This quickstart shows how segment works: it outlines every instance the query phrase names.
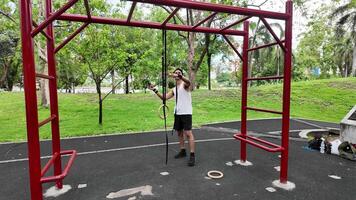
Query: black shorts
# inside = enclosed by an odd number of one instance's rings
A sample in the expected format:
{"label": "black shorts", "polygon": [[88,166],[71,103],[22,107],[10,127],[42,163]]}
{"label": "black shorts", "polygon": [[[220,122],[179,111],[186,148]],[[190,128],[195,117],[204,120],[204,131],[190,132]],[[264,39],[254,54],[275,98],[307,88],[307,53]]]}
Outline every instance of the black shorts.
{"label": "black shorts", "polygon": [[174,130],[178,131],[182,131],[183,130],[188,131],[192,129],[192,115],[175,115],[174,124]]}

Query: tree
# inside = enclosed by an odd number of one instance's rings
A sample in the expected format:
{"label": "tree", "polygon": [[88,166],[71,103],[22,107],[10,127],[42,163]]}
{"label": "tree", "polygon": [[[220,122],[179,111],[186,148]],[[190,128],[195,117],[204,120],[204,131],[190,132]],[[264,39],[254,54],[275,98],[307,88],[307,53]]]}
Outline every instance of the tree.
{"label": "tree", "polygon": [[11,91],[15,83],[19,81],[19,75],[20,59],[18,46],[19,46],[18,18],[14,18],[17,16],[17,11],[13,8],[14,3],[12,1],[4,0],[0,0],[0,52],[0,88],[4,88],[6,90]]}
{"label": "tree", "polygon": [[101,86],[103,81],[110,72],[115,69],[118,69],[119,66],[122,66],[126,58],[126,53],[123,49],[119,48],[123,42],[123,37],[114,30],[112,26],[98,25],[92,25],[87,28],[85,32],[80,39],[80,43],[77,46],[75,50],[78,55],[79,55],[80,59],[89,72],[89,76],[94,82],[96,86],[96,90],[98,95],[99,111],[99,124],[102,124],[102,97]]}
{"label": "tree", "polygon": [[[346,76],[351,73],[352,53],[352,41],[348,41],[347,38],[336,36],[332,28],[329,23],[330,13],[334,5],[329,5],[323,7],[318,10],[318,13],[314,13],[311,18],[314,19],[308,23],[306,32],[302,34],[302,38],[299,43],[296,52],[296,65],[299,70],[299,72],[306,73],[307,78],[320,77],[328,77],[332,75],[338,75],[338,71],[341,76]],[[313,71],[321,69],[321,74],[313,74]]]}
{"label": "tree", "polygon": [[[338,38],[350,43],[353,47],[352,60],[352,68],[350,73],[350,76],[355,76],[356,74],[356,1],[354,0],[349,0],[348,2],[335,9],[331,15],[331,19],[337,19],[335,26],[335,31],[336,35]],[[342,39],[345,38],[347,39]]]}

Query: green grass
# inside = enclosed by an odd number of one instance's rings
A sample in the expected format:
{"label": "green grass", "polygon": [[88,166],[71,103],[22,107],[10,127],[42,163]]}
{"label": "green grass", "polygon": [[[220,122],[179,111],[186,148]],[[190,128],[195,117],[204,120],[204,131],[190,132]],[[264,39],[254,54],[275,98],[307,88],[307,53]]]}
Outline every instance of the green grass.
{"label": "green grass", "polygon": [[[98,126],[98,107],[96,94],[59,94],[60,129],[62,137],[118,133],[126,133],[163,129],[163,121],[158,117],[157,110],[161,103],[159,99],[151,93],[145,94],[110,95],[104,103],[103,126]],[[356,104],[356,77],[346,79],[331,79],[292,83],[291,110],[291,116],[333,122],[339,122],[352,106]],[[193,126],[197,127],[206,123],[239,120],[240,116],[240,89],[230,89],[228,90],[197,90],[193,92]],[[23,93],[0,92],[0,142],[26,140],[26,131],[24,97]],[[281,110],[282,84],[275,84],[249,88],[249,106],[268,109]],[[251,119],[256,118],[279,117],[278,115],[249,111],[247,116]],[[170,108],[168,122],[168,127],[172,127],[173,120],[172,115],[175,100],[170,100],[168,104]],[[50,138],[50,126],[46,125],[40,128],[41,138]],[[39,117],[41,121],[49,116],[49,109],[39,108]]]}

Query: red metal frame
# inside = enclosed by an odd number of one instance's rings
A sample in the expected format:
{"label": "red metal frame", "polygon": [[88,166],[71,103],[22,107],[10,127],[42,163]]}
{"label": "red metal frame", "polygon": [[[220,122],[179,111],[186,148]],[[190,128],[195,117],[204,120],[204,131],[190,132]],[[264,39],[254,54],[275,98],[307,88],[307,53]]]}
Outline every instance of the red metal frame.
{"label": "red metal frame", "polygon": [[212,13],[204,19],[203,20],[199,22],[195,25],[192,27],[194,29],[198,27],[202,24],[209,20],[210,19],[215,17],[217,13],[215,12]]}
{"label": "red metal frame", "polygon": [[[288,161],[288,148],[290,105],[291,60],[292,20],[293,8],[291,0],[286,1],[286,13],[281,13],[202,2],[191,0],[133,0],[129,14],[126,19],[118,19],[96,16],[92,16],[88,0],[83,0],[87,15],[65,14],[65,11],[72,7],[79,0],[70,0],[57,11],[52,12],[52,0],[46,0],[46,19],[38,25],[32,19],[31,0],[20,0],[20,7],[22,48],[25,97],[27,128],[28,150],[31,200],[42,200],[42,183],[55,181],[58,188],[62,188],[62,180],[68,173],[76,156],[76,150],[61,151],[60,141],[56,65],[55,54],[91,23],[95,23],[171,30],[221,34],[236,53],[242,59],[242,83],[241,118],[241,132],[233,136],[241,142],[241,160],[246,162],[246,143],[255,146],[270,152],[281,152],[281,161],[280,182],[287,183]],[[284,66],[284,76],[248,78],[248,52],[277,44],[278,43],[285,52]],[[247,91],[248,81],[261,80],[270,80],[272,79],[283,79],[283,108],[282,112],[250,107],[247,106]],[[247,135],[247,110],[250,110],[282,114],[282,144],[278,145]],[[173,11],[162,23],[137,21],[131,20],[137,2],[176,7]],[[249,24],[247,20],[252,17],[260,17],[277,42],[249,49]],[[39,123],[36,90],[36,77],[48,79],[49,83],[51,116]],[[47,38],[47,45],[48,74],[38,74],[35,70],[35,64],[33,38],[40,32]],[[180,8],[193,9],[212,12],[209,16],[192,26],[168,23]],[[39,127],[51,122],[52,140],[52,157],[41,171]],[[52,24],[54,20],[64,20],[84,23],[81,27],[69,36],[55,48],[54,32]],[[219,13],[227,13],[233,15],[244,15],[245,17],[221,29],[200,26]],[[285,39],[281,40],[277,37],[267,22],[264,18],[285,20]],[[237,36],[243,36],[242,56],[228,39],[226,35]],[[62,171],[61,157],[65,155],[70,155],[70,160]],[[54,169],[54,176],[43,177],[52,165]],[[230,28],[243,21],[243,31]]]}

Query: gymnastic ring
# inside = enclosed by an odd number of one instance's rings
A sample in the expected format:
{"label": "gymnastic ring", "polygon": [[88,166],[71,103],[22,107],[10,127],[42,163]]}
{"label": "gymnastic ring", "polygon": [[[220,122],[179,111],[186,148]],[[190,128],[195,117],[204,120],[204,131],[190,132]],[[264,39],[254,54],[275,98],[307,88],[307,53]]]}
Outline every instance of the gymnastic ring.
{"label": "gymnastic ring", "polygon": [[164,112],[161,116],[161,111],[162,113],[161,109],[162,111],[164,106],[166,109],[166,119],[168,117],[169,107],[166,105],[161,105],[158,109],[158,115],[161,119],[165,119],[164,114]]}
{"label": "gymnastic ring", "polygon": [[208,172],[207,175],[209,178],[215,179],[219,179],[223,177],[223,173],[219,171],[215,170],[212,170]]}

